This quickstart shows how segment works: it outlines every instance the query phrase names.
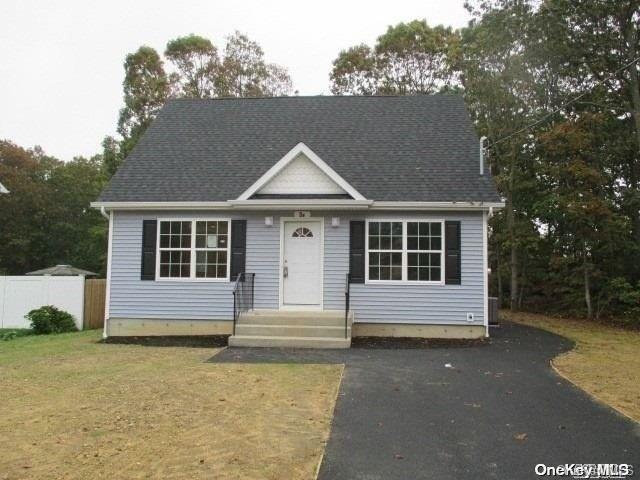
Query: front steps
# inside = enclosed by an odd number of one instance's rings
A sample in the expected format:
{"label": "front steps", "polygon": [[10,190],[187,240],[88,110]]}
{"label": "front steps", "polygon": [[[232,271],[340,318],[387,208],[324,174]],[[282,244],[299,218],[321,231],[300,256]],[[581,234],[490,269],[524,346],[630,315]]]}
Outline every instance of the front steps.
{"label": "front steps", "polygon": [[241,315],[236,326],[236,333],[229,338],[229,347],[280,347],[303,348],[349,348],[351,343],[351,329],[352,317],[349,320],[345,339],[345,325],[344,312],[338,311],[299,311],[255,310]]}

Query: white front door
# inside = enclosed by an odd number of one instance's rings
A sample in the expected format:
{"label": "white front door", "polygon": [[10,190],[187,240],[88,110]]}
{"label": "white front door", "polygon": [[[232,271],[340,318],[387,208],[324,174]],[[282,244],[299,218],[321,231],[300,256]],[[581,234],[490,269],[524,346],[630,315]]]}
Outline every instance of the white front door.
{"label": "white front door", "polygon": [[284,306],[321,306],[321,270],[322,224],[320,220],[307,220],[299,221],[285,221],[283,231],[282,286],[283,290],[282,297]]}

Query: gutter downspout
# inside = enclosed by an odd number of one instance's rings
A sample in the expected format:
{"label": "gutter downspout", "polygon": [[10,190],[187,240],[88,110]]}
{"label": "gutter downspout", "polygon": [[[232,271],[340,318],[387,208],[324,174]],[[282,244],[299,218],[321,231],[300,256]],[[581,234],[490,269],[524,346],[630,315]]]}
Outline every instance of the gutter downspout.
{"label": "gutter downspout", "polygon": [[99,212],[100,210],[100,213],[105,219],[110,220],[110,216],[107,214],[104,206],[101,206]]}
{"label": "gutter downspout", "polygon": [[485,337],[489,337],[489,323],[488,319],[489,311],[489,301],[488,284],[491,271],[488,264],[488,222],[494,213],[494,208],[489,206],[488,212],[483,213],[483,260],[485,272],[484,274],[485,280],[485,329]]}
{"label": "gutter downspout", "polygon": [[488,285],[489,279],[488,256],[488,212],[484,211],[482,214],[483,218],[482,219],[482,248],[483,278],[483,303],[484,317],[485,337],[489,337],[489,320],[488,318],[489,314]]}

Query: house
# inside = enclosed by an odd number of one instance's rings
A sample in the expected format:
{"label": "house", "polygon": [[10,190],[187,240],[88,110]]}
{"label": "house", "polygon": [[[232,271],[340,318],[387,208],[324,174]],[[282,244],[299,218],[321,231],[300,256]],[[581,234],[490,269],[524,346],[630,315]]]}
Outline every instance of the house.
{"label": "house", "polygon": [[488,335],[487,219],[493,210],[503,206],[481,154],[479,142],[461,97],[450,95],[392,97],[297,97],[168,101],[94,205],[109,217],[108,281],[105,336],[231,334],[230,345],[348,346],[351,336],[382,336],[472,338]]}

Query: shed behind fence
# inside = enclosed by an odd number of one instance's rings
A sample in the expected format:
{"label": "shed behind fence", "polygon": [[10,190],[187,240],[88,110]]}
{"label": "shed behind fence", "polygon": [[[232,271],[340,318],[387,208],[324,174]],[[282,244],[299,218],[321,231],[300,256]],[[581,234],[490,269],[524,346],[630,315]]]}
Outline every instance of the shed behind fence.
{"label": "shed behind fence", "polygon": [[106,279],[86,279],[85,284],[84,309],[84,329],[95,329],[102,328],[104,324],[106,289]]}

